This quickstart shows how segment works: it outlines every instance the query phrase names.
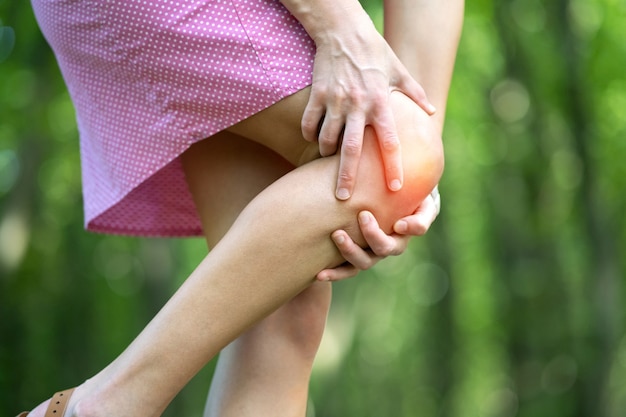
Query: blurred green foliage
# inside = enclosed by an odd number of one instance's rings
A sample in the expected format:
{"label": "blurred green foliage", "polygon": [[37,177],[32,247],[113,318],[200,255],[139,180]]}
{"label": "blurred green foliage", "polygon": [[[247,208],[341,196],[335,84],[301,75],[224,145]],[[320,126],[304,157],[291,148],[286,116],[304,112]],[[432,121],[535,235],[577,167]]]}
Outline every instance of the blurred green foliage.
{"label": "blurred green foliage", "polygon": [[[485,0],[469,2],[450,100],[445,135],[447,166],[442,184],[443,210],[428,236],[413,241],[408,255],[386,260],[360,278],[335,285],[334,303],[311,385],[310,416],[503,417],[621,416],[626,408],[626,354],[624,288],[626,241],[626,54],[626,3],[620,0]],[[12,415],[48,397],[53,391],[78,384],[108,363],[126,346],[178,286],[206,251],[202,240],[138,239],[90,234],[83,231],[78,141],[72,106],[53,57],[37,27],[28,2],[0,2],[0,415]],[[171,404],[167,416],[200,416],[212,369],[209,364]],[[364,2],[380,24],[380,3]]]}

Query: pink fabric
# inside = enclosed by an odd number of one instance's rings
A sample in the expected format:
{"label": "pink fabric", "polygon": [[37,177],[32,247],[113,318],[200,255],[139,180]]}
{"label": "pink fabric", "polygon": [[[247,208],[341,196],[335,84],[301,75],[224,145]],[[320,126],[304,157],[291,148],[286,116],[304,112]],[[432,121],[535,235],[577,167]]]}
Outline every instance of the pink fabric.
{"label": "pink fabric", "polygon": [[201,227],[177,157],[192,144],[214,134],[252,115],[310,84],[315,45],[300,25],[277,0],[63,0],[33,0],[33,5],[40,27],[54,51],[75,106],[80,136],[85,220],[87,229],[100,232],[139,235],[181,236],[201,234]]}

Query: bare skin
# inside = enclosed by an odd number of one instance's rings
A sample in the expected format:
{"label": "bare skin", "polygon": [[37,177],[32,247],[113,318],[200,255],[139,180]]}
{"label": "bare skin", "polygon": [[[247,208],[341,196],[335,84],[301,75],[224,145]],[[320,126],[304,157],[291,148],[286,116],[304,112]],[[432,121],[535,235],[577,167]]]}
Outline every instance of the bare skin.
{"label": "bare skin", "polygon": [[[229,230],[183,285],[138,337],[112,364],[77,389],[70,402],[66,416],[158,416],[195,373],[230,342],[311,285],[318,271],[339,265],[344,261],[329,236],[336,230],[344,230],[359,244],[365,244],[356,219],[359,212],[366,209],[373,213],[387,232],[391,231],[394,221],[414,212],[438,181],[443,167],[441,143],[437,130],[424,112],[403,95],[395,93],[391,102],[402,143],[405,186],[398,192],[389,191],[384,180],[384,170],[372,129],[366,129],[363,153],[354,194],[350,200],[343,202],[336,200],[333,193],[339,157],[312,160],[316,155],[316,145],[299,140],[276,141],[264,132],[281,128],[282,124],[259,126],[251,120],[219,138],[215,137],[194,145],[183,157],[189,184],[204,225],[211,224],[211,201],[205,187],[216,179],[208,179],[206,169],[224,156],[213,153],[211,147],[227,135],[242,137],[249,131],[256,142],[280,155],[296,168],[265,189],[245,208]],[[292,96],[296,100],[306,100],[307,90]],[[33,410],[32,417],[43,416],[44,407]],[[289,101],[278,103],[294,108]]]}
{"label": "bare skin", "polygon": [[[313,284],[291,300],[247,331],[221,351],[206,407],[205,416],[304,416],[307,402],[309,379],[314,358],[322,336],[331,296],[331,287],[329,283],[318,282]],[[214,247],[234,222],[237,216],[254,197],[273,182],[293,169],[291,164],[265,147],[237,136],[230,135],[222,140],[210,141],[211,154],[220,155],[219,160],[205,165],[206,174],[215,179],[202,188],[207,197],[209,225],[204,226],[208,247]]]}
{"label": "bare skin", "polygon": [[[251,416],[303,416],[306,409],[309,381],[314,358],[322,336],[331,296],[330,286],[318,283],[305,290],[274,313],[260,322],[222,351],[213,380],[205,412],[206,417]],[[229,155],[228,149],[232,149],[233,159],[221,157],[219,165],[206,166],[214,172],[208,176],[220,179],[219,183],[229,182],[226,188],[237,186],[239,196],[246,190],[251,190],[250,199],[255,195],[254,187],[260,185],[260,179],[266,177],[270,179],[285,167],[277,156],[269,154],[266,148],[231,137],[214,147],[211,153]],[[297,95],[286,100],[283,106],[274,107],[231,129],[244,134],[254,132],[265,138],[272,139],[274,133],[297,138],[299,131],[299,114],[295,109],[302,105],[303,96]],[[371,213],[364,212],[359,215],[361,231],[366,236],[368,246],[377,246],[373,253],[398,254],[404,250],[396,239],[382,233]],[[364,267],[370,267],[380,258],[356,245],[344,231],[337,231],[332,234],[334,239],[343,238],[342,243],[336,242],[343,256]],[[211,199],[219,190],[210,188],[206,193],[214,212],[209,217],[209,221],[215,223],[217,219],[232,217],[236,207],[219,210],[214,208],[224,206],[224,199]],[[434,207],[426,206],[425,231],[435,215]],[[354,275],[355,269],[352,265],[344,265],[345,277]],[[315,149],[310,148],[303,154],[314,158],[318,156]],[[327,269],[323,271],[330,276],[340,276],[335,269]],[[209,246],[213,245],[217,236],[208,236]]]}
{"label": "bare skin", "polygon": [[[331,286],[318,281],[242,335],[221,351],[205,411],[205,416],[256,416],[303,416],[306,409],[309,381],[315,355],[322,337],[331,297]],[[205,188],[211,208],[210,221],[212,226],[206,228],[208,246],[213,247],[228,229],[244,206],[269,184],[294,168],[283,159],[266,148],[239,137],[230,137],[222,141],[213,143],[212,153],[220,155],[220,160],[205,167],[213,171],[209,175],[217,180]],[[370,246],[376,246],[373,253],[355,245],[344,231],[333,232],[333,238],[345,235],[343,243],[337,245],[344,257],[364,269],[372,266],[380,257],[374,253],[388,254],[404,251],[394,238],[384,234],[379,228],[373,217],[369,223],[359,225]],[[336,279],[352,276],[358,269],[353,265],[343,265],[338,269],[325,269],[321,278]],[[435,216],[434,207],[421,205],[425,216],[424,232]],[[236,193],[220,193],[222,189],[237,189]],[[297,124],[289,135],[297,135]],[[220,198],[210,198],[211,195],[224,195]],[[287,114],[278,119],[288,120]],[[220,188],[213,188],[218,183]]]}

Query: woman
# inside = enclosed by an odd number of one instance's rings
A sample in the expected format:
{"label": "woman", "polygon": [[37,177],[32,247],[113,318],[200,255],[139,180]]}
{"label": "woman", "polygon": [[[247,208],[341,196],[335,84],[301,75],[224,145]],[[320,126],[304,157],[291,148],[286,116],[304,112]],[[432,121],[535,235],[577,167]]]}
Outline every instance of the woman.
{"label": "woman", "polygon": [[[170,4],[127,1],[64,3],[34,0],[34,8],[43,31],[55,51],[76,108],[80,131],[87,228],[95,231],[147,235],[204,235],[213,250],[142,333],[112,364],[74,390],[43,403],[28,415],[117,416],[160,415],[175,395],[202,366],[223,348],[205,415],[303,415],[311,365],[322,331],[330,296],[329,284],[312,281],[342,279],[386,256],[404,251],[407,236],[421,234],[433,218],[432,200],[418,208],[439,179],[443,165],[440,136],[462,14],[461,1],[386,2],[386,44],[356,1],[223,1]],[[435,116],[420,87],[410,74],[423,84],[437,109]],[[359,248],[371,246],[373,254]],[[347,259],[353,266],[340,266]]]}

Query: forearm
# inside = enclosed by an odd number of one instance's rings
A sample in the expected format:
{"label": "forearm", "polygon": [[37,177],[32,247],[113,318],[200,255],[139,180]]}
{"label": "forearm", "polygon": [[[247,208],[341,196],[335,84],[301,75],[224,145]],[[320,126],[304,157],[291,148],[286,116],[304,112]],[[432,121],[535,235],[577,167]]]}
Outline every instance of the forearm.
{"label": "forearm", "polygon": [[354,33],[359,28],[373,25],[370,18],[362,7],[358,0],[279,0],[303,26],[307,32],[317,44],[319,38],[331,36],[342,32],[349,33]]}
{"label": "forearm", "polygon": [[443,129],[446,104],[463,20],[464,0],[385,0],[385,38],[411,74],[425,89],[429,99],[438,110],[434,116],[440,129]]}

